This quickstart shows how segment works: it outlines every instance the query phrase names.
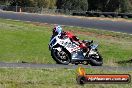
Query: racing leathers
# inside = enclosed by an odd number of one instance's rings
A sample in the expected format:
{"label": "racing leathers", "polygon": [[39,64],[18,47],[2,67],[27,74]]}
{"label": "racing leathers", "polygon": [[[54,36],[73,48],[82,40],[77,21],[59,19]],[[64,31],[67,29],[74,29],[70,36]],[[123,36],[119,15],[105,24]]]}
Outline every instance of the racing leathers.
{"label": "racing leathers", "polygon": [[82,52],[87,52],[88,50],[88,49],[85,43],[84,43],[77,38],[78,37],[73,34],[74,33],[68,32],[62,32],[61,34],[62,38],[64,36],[68,36],[66,37],[70,38],[71,41],[79,45],[79,47],[84,51]]}

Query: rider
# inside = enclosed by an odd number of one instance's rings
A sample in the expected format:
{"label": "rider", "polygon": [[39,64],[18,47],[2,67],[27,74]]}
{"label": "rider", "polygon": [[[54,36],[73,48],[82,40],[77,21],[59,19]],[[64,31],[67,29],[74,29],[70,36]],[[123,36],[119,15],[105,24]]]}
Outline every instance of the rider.
{"label": "rider", "polygon": [[59,35],[63,37],[64,36],[68,36],[66,37],[70,38],[71,41],[74,42],[80,46],[80,48],[82,48],[85,53],[86,51],[87,53],[88,49],[85,43],[84,43],[77,38],[77,36],[76,36],[70,32],[66,32],[62,31],[62,30],[61,26],[57,25],[59,26],[55,26],[53,29],[53,33],[52,38],[57,35],[59,34]]}
{"label": "rider", "polygon": [[53,35],[55,36],[59,34],[61,35],[62,31],[63,33],[61,26],[57,25],[59,26],[55,26],[53,29]]}

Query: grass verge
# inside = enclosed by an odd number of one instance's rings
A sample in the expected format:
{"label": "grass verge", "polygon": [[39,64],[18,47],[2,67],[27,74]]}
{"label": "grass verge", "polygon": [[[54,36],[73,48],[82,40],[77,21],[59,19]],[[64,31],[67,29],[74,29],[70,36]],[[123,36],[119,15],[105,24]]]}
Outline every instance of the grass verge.
{"label": "grass verge", "polygon": [[[0,72],[0,87],[3,88],[35,88],[67,88],[130,88],[132,87],[132,83],[126,84],[87,84],[82,86],[78,84],[77,83],[76,81],[77,71],[72,69],[8,69],[6,68],[2,69],[1,67]],[[132,75],[132,72],[124,72],[114,71],[110,71],[87,69],[87,73],[92,74],[123,74],[130,73],[128,74]]]}

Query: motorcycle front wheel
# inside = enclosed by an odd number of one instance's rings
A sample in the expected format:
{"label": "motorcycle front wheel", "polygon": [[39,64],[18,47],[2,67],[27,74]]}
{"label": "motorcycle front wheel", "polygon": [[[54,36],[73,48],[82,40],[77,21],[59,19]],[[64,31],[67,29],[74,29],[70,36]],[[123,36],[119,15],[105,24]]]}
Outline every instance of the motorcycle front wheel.
{"label": "motorcycle front wheel", "polygon": [[71,61],[69,56],[67,52],[62,49],[63,50],[59,51],[56,49],[52,49],[51,51],[51,55],[53,59],[58,63],[56,64],[61,64],[68,65],[70,62]]}

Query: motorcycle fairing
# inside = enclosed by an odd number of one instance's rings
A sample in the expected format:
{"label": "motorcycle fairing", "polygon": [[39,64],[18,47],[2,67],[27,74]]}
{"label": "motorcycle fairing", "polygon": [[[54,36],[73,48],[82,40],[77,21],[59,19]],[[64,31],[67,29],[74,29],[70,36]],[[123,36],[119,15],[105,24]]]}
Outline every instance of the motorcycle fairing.
{"label": "motorcycle fairing", "polygon": [[[83,53],[80,48],[76,43],[72,42],[71,41],[69,38],[64,39],[60,39],[59,36],[59,35],[52,38],[50,44],[49,42],[50,50],[56,45],[59,44],[59,45],[64,47],[70,54],[71,52],[71,59],[75,59],[73,60],[78,59],[84,59],[84,57]],[[58,51],[62,51],[61,50],[60,48],[54,48],[57,49]]]}
{"label": "motorcycle fairing", "polygon": [[83,60],[84,58],[83,52],[79,50],[80,51],[74,52],[72,52],[71,55],[72,60]]}

